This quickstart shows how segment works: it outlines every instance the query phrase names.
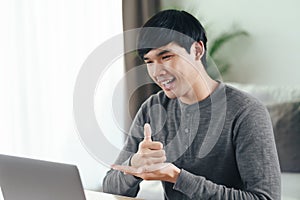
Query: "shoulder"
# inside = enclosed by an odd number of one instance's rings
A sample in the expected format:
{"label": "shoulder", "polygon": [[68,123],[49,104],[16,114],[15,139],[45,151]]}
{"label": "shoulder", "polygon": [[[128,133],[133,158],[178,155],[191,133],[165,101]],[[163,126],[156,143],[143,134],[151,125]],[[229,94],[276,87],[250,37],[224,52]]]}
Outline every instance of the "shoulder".
{"label": "shoulder", "polygon": [[271,125],[271,121],[269,113],[265,105],[261,101],[247,93],[237,89],[231,86],[226,86],[227,109],[228,119],[232,122],[234,126],[234,130],[236,131],[242,127],[248,130],[251,129],[256,129],[265,130],[270,129]]}
{"label": "shoulder", "polygon": [[245,92],[233,87],[234,86],[225,85],[226,95],[226,97],[228,109],[232,109],[232,111],[235,110],[236,112],[240,112],[248,110],[255,112],[256,110],[259,111],[259,110],[264,112],[266,111],[266,107],[265,106],[260,100],[249,94]]}
{"label": "shoulder", "polygon": [[234,126],[233,130],[235,136],[239,135],[245,137],[256,137],[260,138],[262,135],[266,136],[271,137],[272,133],[272,128],[270,116],[268,111],[265,105],[261,101],[247,93],[237,89],[231,86],[226,86],[227,104],[227,113],[230,113],[232,122]]}

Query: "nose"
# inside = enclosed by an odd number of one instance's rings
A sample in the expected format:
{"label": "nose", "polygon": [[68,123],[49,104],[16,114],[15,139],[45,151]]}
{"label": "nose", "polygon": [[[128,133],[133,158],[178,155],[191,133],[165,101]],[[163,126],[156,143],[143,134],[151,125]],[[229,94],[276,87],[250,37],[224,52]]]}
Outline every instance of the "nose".
{"label": "nose", "polygon": [[155,77],[163,75],[166,73],[165,69],[163,65],[159,63],[153,63],[152,67],[151,65],[151,70],[150,72],[153,77]]}

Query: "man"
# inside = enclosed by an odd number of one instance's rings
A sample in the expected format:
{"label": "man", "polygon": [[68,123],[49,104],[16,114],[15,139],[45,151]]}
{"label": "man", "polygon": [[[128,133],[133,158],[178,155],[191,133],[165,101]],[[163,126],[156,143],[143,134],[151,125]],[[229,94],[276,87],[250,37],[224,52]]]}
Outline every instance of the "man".
{"label": "man", "polygon": [[165,191],[165,199],[177,200],[192,199],[276,199],[280,199],[280,170],[270,118],[266,109],[259,101],[248,95],[221,82],[211,79],[206,71],[206,37],[205,32],[200,22],[187,12],[174,10],[166,10],[156,14],[144,25],[140,33],[138,43],[138,54],[145,61],[149,75],[162,89],[143,103],[134,120],[124,147],[115,164],[105,177],[103,183],[103,192],[132,196],[136,196],[139,190],[139,183],[143,180],[161,180]]}

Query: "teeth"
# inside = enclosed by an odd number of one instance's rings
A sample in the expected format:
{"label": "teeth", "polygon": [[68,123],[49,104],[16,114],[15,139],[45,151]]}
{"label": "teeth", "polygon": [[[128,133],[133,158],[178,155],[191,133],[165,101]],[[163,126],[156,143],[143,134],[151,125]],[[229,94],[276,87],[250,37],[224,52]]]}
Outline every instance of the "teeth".
{"label": "teeth", "polygon": [[167,84],[171,82],[173,80],[169,80],[162,82],[162,84]]}

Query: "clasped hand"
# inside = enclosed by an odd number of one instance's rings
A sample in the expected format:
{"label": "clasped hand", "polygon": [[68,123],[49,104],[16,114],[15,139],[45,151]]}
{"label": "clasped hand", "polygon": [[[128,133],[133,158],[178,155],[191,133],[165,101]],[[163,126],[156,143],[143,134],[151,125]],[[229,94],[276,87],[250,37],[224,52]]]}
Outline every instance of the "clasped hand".
{"label": "clasped hand", "polygon": [[126,174],[130,174],[141,178],[145,180],[160,180],[175,183],[181,170],[171,163],[165,163],[166,159],[165,151],[164,151],[162,142],[152,141],[151,136],[151,129],[150,124],[145,124],[144,129],[144,139],[139,145],[138,151],[132,156],[131,161],[131,166],[116,165],[112,165],[112,168],[123,172]]}

